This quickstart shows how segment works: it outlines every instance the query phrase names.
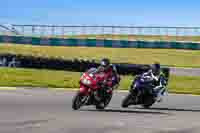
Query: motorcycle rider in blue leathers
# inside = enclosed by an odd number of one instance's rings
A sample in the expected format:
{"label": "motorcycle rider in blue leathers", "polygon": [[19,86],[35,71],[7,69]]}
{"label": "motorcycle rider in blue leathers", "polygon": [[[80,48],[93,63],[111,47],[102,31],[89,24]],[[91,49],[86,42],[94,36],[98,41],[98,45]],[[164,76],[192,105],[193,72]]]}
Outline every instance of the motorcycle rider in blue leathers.
{"label": "motorcycle rider in blue leathers", "polygon": [[164,95],[164,94],[166,90],[165,88],[167,83],[166,82],[164,75],[162,74],[160,68],[161,70],[161,68],[159,63],[155,63],[151,65],[151,69],[147,72],[142,75],[146,76],[150,76],[153,80],[153,83],[155,86],[152,90],[155,96],[155,100],[159,102],[163,101],[162,100],[161,96]]}

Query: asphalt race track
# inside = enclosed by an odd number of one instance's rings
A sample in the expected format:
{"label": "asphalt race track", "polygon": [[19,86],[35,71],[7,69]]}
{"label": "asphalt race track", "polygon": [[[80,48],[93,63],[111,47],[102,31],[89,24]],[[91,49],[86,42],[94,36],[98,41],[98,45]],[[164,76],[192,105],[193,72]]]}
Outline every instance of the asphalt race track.
{"label": "asphalt race track", "polygon": [[115,93],[111,103],[105,111],[97,111],[93,106],[85,107],[78,111],[72,111],[71,104],[72,98],[75,93],[74,91],[48,91],[45,89],[37,89],[33,90],[29,89],[9,90],[0,91],[0,133],[200,133],[200,97],[196,96],[174,95],[169,95],[164,99],[163,103],[158,103],[151,108],[153,109],[143,109],[139,107],[134,107],[132,106],[127,109],[120,108],[121,100],[126,93]]}
{"label": "asphalt race track", "polygon": [[170,67],[170,74],[181,76],[200,76],[200,68],[182,68]]}

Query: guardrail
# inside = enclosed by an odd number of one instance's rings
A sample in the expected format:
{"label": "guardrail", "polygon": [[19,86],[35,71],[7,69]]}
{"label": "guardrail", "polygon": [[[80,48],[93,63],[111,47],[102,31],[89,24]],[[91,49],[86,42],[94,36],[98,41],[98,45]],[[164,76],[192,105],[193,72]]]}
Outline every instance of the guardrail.
{"label": "guardrail", "polygon": [[84,25],[63,25],[65,26],[59,25],[17,25],[13,24],[12,27],[18,31],[19,31],[21,35],[26,36],[48,37],[67,38],[78,38],[76,37],[87,39],[95,39],[93,38],[107,40],[105,39],[114,40],[119,40],[124,38],[126,40],[154,41],[186,41],[195,42],[200,41],[200,27],[171,27],[149,26],[102,26],[88,25],[90,26]]}
{"label": "guardrail", "polygon": [[9,28],[6,26],[0,24],[0,34],[3,35],[19,35],[20,33],[13,27]]}

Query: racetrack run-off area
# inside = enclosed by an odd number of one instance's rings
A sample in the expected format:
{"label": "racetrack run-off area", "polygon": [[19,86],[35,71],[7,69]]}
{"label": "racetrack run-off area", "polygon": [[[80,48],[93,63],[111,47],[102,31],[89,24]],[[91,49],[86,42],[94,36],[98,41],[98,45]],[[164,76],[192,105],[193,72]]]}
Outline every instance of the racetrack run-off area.
{"label": "racetrack run-off area", "polygon": [[109,106],[104,111],[98,111],[92,106],[84,107],[77,111],[73,111],[71,107],[72,99],[76,92],[74,91],[47,91],[47,89],[25,89],[21,88],[16,90],[1,90],[0,93],[0,132],[5,133],[34,133],[38,132],[43,133],[80,133],[78,132],[87,133],[131,133],[135,132],[144,133],[200,133],[200,102],[200,97],[188,95],[169,95],[164,98],[162,103],[157,103],[150,109],[143,109],[139,106],[136,107],[132,106],[126,109],[120,108],[121,101],[126,94],[126,92],[123,93],[115,92],[112,100]]}
{"label": "racetrack run-off area", "polygon": [[200,68],[180,68],[170,67],[170,73],[174,75],[185,76],[200,76]]}

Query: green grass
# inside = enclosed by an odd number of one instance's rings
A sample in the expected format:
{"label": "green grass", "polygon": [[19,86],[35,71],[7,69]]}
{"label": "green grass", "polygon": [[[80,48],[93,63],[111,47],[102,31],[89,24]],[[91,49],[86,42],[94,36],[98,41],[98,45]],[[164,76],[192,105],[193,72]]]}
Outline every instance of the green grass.
{"label": "green grass", "polygon": [[200,95],[200,87],[199,85],[200,77],[186,76],[171,76],[170,79],[169,84],[170,92],[176,93],[189,94],[196,94]]}
{"label": "green grass", "polygon": [[21,68],[16,69],[4,68],[0,68],[0,74],[1,72],[0,81],[0,86],[9,86],[13,87],[20,86],[32,87],[36,87],[40,86],[41,87],[66,87],[73,88],[78,86],[77,82],[76,82],[80,75],[80,73],[73,72],[57,71],[44,70],[30,69],[19,69]]}
{"label": "green grass", "polygon": [[[26,69],[22,69],[16,68],[18,69],[12,68],[0,68],[0,74],[1,72],[0,81],[0,86],[21,87],[23,86],[28,87],[39,87],[60,88],[78,88],[79,86],[78,82],[80,77],[81,73],[76,72],[56,71],[46,70]],[[170,78],[169,83],[169,92],[177,93],[196,94],[200,94],[200,87],[199,85],[200,77],[177,76],[176,76],[172,75]],[[127,90],[129,87],[133,78],[134,77],[128,76],[123,76],[119,88],[123,90]]]}
{"label": "green grass", "polygon": [[156,61],[158,61],[163,65],[181,67],[200,67],[200,51],[194,50],[187,50],[165,49],[152,49],[146,48],[148,49],[140,48],[106,48],[84,47],[67,47],[45,46],[40,46],[24,45],[20,45],[1,43],[0,46],[0,53],[10,53],[28,55],[38,56],[45,57],[61,57],[67,59],[81,58],[82,59],[90,59],[88,60],[94,59],[98,61],[104,57],[106,57],[110,58],[112,62],[117,63],[123,63],[144,64],[150,64]]}

